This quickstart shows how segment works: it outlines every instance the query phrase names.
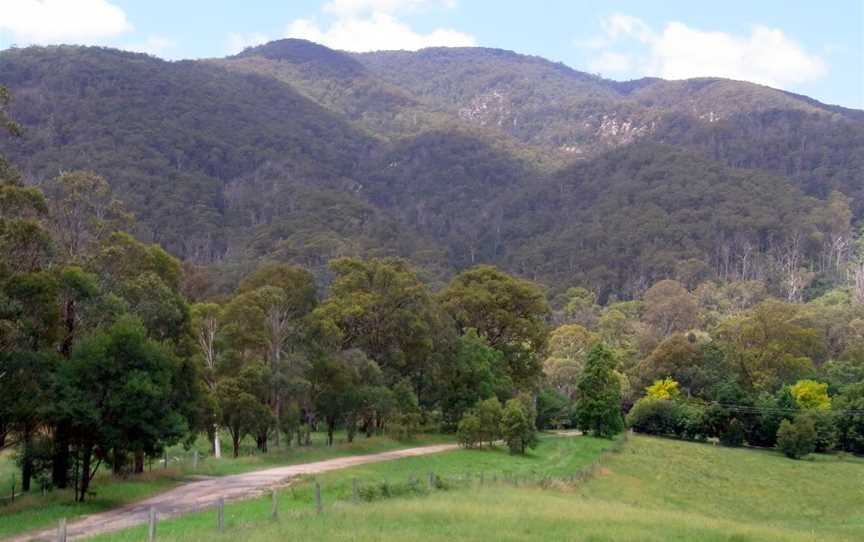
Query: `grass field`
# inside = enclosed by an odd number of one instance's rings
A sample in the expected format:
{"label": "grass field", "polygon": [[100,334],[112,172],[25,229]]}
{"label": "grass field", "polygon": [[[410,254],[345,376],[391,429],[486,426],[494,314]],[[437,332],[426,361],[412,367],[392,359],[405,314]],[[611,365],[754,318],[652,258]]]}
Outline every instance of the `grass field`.
{"label": "grass field", "polygon": [[[572,486],[554,484],[548,488],[489,483],[489,472],[562,475],[592,461],[608,443],[587,438],[545,439],[530,458],[511,458],[501,451],[458,451],[420,458],[405,459],[334,472],[318,478],[324,490],[325,511],[320,517],[313,512],[311,486],[308,481],[280,493],[280,517],[275,521],[268,520],[269,498],[230,504],[226,510],[227,531],[222,537],[216,533],[214,512],[195,514],[159,523],[159,540],[188,540],[241,539],[245,541],[302,540],[397,540],[420,541],[484,540],[677,541],[737,542],[756,541],[851,541],[864,539],[864,460],[842,456],[817,456],[805,461],[792,461],[775,452],[729,448],[636,436],[618,454],[609,454],[593,479]],[[387,479],[395,483],[431,470],[446,476],[464,476],[464,472],[486,471],[486,486],[476,482],[453,489],[350,504],[350,480],[355,476],[364,484]],[[143,527],[99,537],[100,542],[144,540]]]}
{"label": "grass field", "polygon": [[[74,503],[71,490],[53,491],[42,497],[38,490],[17,499],[14,504],[0,507],[0,538],[53,525],[63,516],[70,520],[76,517],[125,505],[149,497],[190,479],[192,475],[219,476],[278,466],[316,461],[349,455],[368,454],[396,449],[451,441],[450,437],[435,435],[421,435],[409,442],[400,442],[386,437],[358,438],[351,444],[337,440],[337,445],[330,447],[324,445],[325,434],[314,434],[312,447],[271,450],[268,454],[253,454],[254,443],[246,443],[243,450],[246,455],[236,458],[230,457],[230,448],[224,451],[229,455],[221,459],[205,458],[209,449],[207,441],[203,439],[196,443],[201,458],[196,469],[192,468],[192,452],[177,447],[169,451],[168,468],[164,468],[161,461],[153,463],[152,470],[126,480],[115,479],[107,472],[98,473],[92,485],[93,495],[84,503]],[[5,494],[7,487],[11,486],[11,478],[17,471],[12,454],[6,453],[0,457],[0,494]]]}

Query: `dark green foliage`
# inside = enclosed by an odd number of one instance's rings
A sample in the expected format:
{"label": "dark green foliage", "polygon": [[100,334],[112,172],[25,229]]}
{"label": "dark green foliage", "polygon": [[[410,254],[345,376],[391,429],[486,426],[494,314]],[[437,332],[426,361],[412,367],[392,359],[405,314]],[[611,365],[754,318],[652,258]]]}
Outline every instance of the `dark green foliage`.
{"label": "dark green foliage", "polygon": [[189,384],[182,381],[181,363],[163,346],[147,338],[144,325],[128,316],[107,329],[83,341],[74,349],[71,359],[58,366],[57,400],[49,417],[68,426],[82,466],[78,499],[83,500],[87,493],[93,458],[111,455],[115,461],[122,461],[127,450],[152,454],[179,441],[189,429],[190,422],[183,414],[191,410],[180,401],[195,399],[178,392]]}
{"label": "dark green foliage", "polygon": [[571,402],[569,398],[555,389],[545,388],[537,396],[536,402],[537,416],[536,424],[539,429],[559,429],[568,424],[571,413]]}
{"label": "dark green foliage", "polygon": [[511,454],[525,454],[527,449],[535,447],[538,441],[535,423],[536,413],[530,403],[531,399],[523,395],[507,401],[501,416],[501,434],[509,449]]}
{"label": "dark green foliage", "polygon": [[467,333],[459,338],[451,364],[444,368],[446,375],[446,385],[442,391],[443,395],[440,400],[444,421],[447,426],[454,426],[462,417],[463,413],[480,401],[498,394],[508,392],[511,386],[504,362],[502,353],[488,346],[487,341],[478,335],[474,329],[469,329]]}
{"label": "dark green foliage", "polygon": [[610,438],[625,428],[621,410],[621,386],[619,378],[614,371],[615,364],[612,352],[603,343],[597,343],[589,353],[586,365],[577,387],[577,399],[575,407],[576,424],[579,429],[597,436]]}
{"label": "dark green foliage", "polygon": [[[691,269],[689,277],[774,274],[777,252],[792,238],[803,234],[805,258],[816,262],[828,228],[818,216],[823,204],[802,194],[826,198],[836,189],[851,197],[853,210],[862,209],[860,182],[864,141],[861,114],[746,83],[714,79],[674,82],[651,80],[627,86],[535,58],[492,49],[442,49],[350,55],[300,40],[282,40],[250,49],[229,59],[167,63],[152,57],[100,48],[62,47],[11,49],[0,54],[0,81],[17,94],[9,112],[25,126],[23,137],[0,145],[31,178],[44,181],[59,171],[85,167],[105,177],[140,220],[139,234],[183,258],[235,270],[265,256],[322,270],[329,259],[347,255],[402,256],[426,268],[437,279],[477,263],[490,263],[560,286],[580,283],[593,286],[602,301],[614,290],[634,296],[644,284]],[[759,269],[731,269],[744,253]],[[778,277],[769,278],[775,292],[783,286]]]}
{"label": "dark green foliage", "polygon": [[542,369],[539,354],[545,347],[548,336],[546,320],[550,312],[543,293],[537,285],[529,281],[511,276],[492,266],[478,266],[461,273],[455,277],[440,295],[441,304],[455,322],[458,329],[464,333],[469,329],[473,329],[488,342],[489,346],[502,352],[507,365],[508,376],[518,389],[527,389],[536,385]]}
{"label": "dark green foliage", "polygon": [[704,415],[702,406],[690,405],[667,399],[656,399],[645,397],[636,402],[627,416],[627,425],[640,433],[668,436],[691,440],[700,440],[705,437]]}
{"label": "dark green foliage", "polygon": [[719,437],[720,441],[724,446],[737,447],[744,445],[746,441],[745,425],[736,417],[732,417],[729,421],[727,425]]}
{"label": "dark green foliage", "polygon": [[864,454],[864,412],[864,381],[845,387],[841,395],[834,400],[833,407],[839,413],[836,421],[840,446],[844,450],[858,454]]}
{"label": "dark green foliage", "polygon": [[472,448],[482,446],[483,441],[482,426],[480,419],[477,415],[470,411],[465,413],[459,421],[457,427],[457,437],[460,445],[466,448]]}
{"label": "dark green foliage", "polygon": [[785,420],[780,424],[777,434],[777,447],[788,457],[794,459],[801,459],[813,452],[816,448],[817,434],[813,420],[806,417],[799,416],[792,422]]}

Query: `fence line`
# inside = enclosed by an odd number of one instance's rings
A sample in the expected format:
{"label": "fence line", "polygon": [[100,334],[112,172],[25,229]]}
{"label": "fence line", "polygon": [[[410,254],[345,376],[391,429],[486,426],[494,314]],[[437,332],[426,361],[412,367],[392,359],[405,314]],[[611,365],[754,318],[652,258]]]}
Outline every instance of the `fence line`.
{"label": "fence line", "polygon": [[[367,502],[409,494],[424,495],[437,491],[468,488],[481,488],[491,485],[510,485],[514,487],[533,487],[544,489],[573,486],[593,478],[602,466],[612,455],[620,453],[629,438],[626,432],[617,437],[610,446],[601,453],[598,458],[569,475],[555,476],[538,473],[533,469],[526,473],[519,473],[508,470],[487,472],[466,472],[462,475],[442,476],[434,472],[428,472],[428,484],[421,484],[416,474],[411,474],[407,482],[400,484],[386,480],[364,484],[355,477],[351,481],[351,494],[350,503]],[[206,509],[216,510],[216,530],[221,533],[226,531],[225,516],[225,499],[221,496],[214,505],[195,508],[199,512]],[[320,482],[313,477],[314,515],[322,515],[327,509]],[[156,538],[158,517],[155,508],[148,509],[147,536],[148,542],[154,542]],[[272,488],[269,520],[279,521],[277,490]],[[61,518],[58,524],[56,540],[60,542],[66,542],[66,518]],[[337,499],[338,504],[346,503],[346,499]],[[300,510],[300,514],[307,515],[313,511],[308,509],[305,514]]]}

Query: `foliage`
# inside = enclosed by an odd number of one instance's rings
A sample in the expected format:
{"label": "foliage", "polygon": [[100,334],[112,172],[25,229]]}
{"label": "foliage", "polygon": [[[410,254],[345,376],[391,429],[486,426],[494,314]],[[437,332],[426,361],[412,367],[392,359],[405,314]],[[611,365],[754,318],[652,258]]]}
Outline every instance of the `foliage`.
{"label": "foliage", "polygon": [[816,430],[813,421],[805,417],[799,417],[793,422],[785,420],[781,423],[777,433],[777,447],[788,457],[794,459],[802,459],[814,451],[816,446]]}
{"label": "foliage", "polygon": [[501,394],[507,394],[512,386],[505,368],[502,353],[488,346],[487,341],[470,328],[458,341],[452,361],[446,368],[447,373],[447,383],[442,392],[441,404],[445,424],[451,425],[460,420],[464,412],[480,401]]}
{"label": "foliage", "polygon": [[828,385],[811,380],[800,380],[790,387],[790,391],[796,402],[802,409],[827,410],[831,409],[831,399],[828,394]]}
{"label": "foliage", "polygon": [[705,435],[704,415],[702,407],[681,403],[674,401],[646,396],[636,402],[627,416],[627,425],[640,433],[668,436],[692,440],[701,440]]}
{"label": "foliage", "polygon": [[646,396],[655,399],[676,399],[679,395],[679,387],[677,382],[671,378],[664,378],[666,379],[656,381],[650,386],[646,388]]}
{"label": "foliage", "polygon": [[538,393],[536,400],[537,417],[536,422],[537,427],[542,430],[549,429],[560,429],[569,424],[572,411],[571,399],[555,389],[545,388]]}
{"label": "foliage", "polygon": [[534,419],[537,417],[529,403],[530,398],[522,395],[507,402],[501,415],[501,434],[509,449],[511,454],[525,454],[527,449],[535,447],[538,441]]}
{"label": "foliage", "polygon": [[623,429],[624,425],[621,413],[621,387],[620,382],[614,371],[614,360],[611,352],[603,343],[598,343],[590,351],[586,365],[577,387],[578,393],[575,408],[576,424],[579,429],[586,432],[590,431],[594,436],[607,437],[612,437]]}
{"label": "foliage", "polygon": [[840,446],[844,450],[858,454],[864,454],[864,383],[858,383],[847,386],[836,400],[833,406],[838,412],[836,420]]}
{"label": "foliage", "polygon": [[144,326],[133,318],[123,318],[107,330],[83,341],[76,347],[69,361],[58,366],[58,397],[50,417],[55,420],[67,423],[72,432],[72,438],[81,462],[78,499],[83,501],[87,494],[95,457],[112,457],[114,461],[123,461],[120,451],[140,451],[152,454],[182,438],[191,424],[184,414],[188,408],[181,402],[195,399],[182,395],[183,389],[191,384],[180,380],[185,376],[180,362],[163,346],[147,338]]}
{"label": "foliage", "polygon": [[507,363],[509,376],[518,389],[527,389],[536,385],[542,369],[539,354],[546,347],[547,335],[545,320],[549,313],[549,308],[542,292],[538,286],[526,280],[511,276],[491,266],[478,266],[461,273],[452,280],[440,295],[442,306],[448,312],[462,332],[472,327],[488,341],[489,346],[502,352]]}

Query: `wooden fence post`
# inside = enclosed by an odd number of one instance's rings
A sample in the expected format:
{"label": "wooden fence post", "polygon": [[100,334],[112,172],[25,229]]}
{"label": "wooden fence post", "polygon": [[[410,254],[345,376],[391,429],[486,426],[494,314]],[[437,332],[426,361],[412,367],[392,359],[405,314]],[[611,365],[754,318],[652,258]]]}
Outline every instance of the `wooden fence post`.
{"label": "wooden fence post", "polygon": [[224,498],[220,497],[218,501],[217,508],[217,529],[220,533],[224,532],[225,528],[224,515]]}
{"label": "wooden fence post", "polygon": [[277,493],[276,489],[273,489],[272,492],[271,516],[271,519],[276,520],[278,512]]}
{"label": "wooden fence post", "polygon": [[429,480],[429,485],[430,489],[435,489],[436,483],[436,478],[434,473],[430,471],[428,482]]}
{"label": "wooden fence post", "polygon": [[58,542],[66,542],[67,539],[66,518],[61,518],[59,521],[56,540]]}
{"label": "wooden fence post", "polygon": [[320,515],[322,511],[322,507],[321,490],[320,485],[316,480],[315,487],[315,491],[316,513]]}
{"label": "wooden fence post", "polygon": [[149,509],[148,528],[148,542],[154,542],[156,538],[156,525],[157,521],[156,510],[152,505]]}

